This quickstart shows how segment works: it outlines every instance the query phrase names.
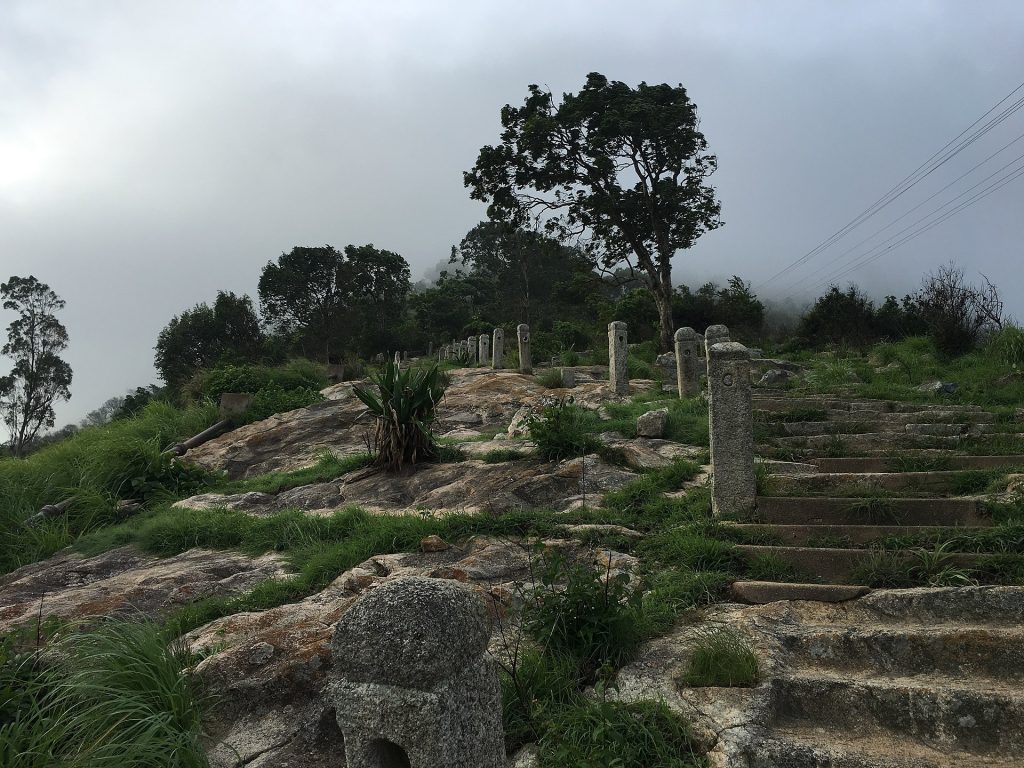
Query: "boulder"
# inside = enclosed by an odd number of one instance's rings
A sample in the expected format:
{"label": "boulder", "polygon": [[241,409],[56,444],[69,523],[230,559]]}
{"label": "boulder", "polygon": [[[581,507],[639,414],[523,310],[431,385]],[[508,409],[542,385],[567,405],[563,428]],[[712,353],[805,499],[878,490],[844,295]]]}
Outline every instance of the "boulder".
{"label": "boulder", "polygon": [[760,378],[757,383],[760,386],[776,386],[787,382],[794,378],[794,374],[785,370],[777,368],[773,368],[766,371]]}
{"label": "boulder", "polygon": [[657,438],[663,438],[666,432],[668,423],[669,413],[667,407],[642,414],[637,420],[636,428],[638,437]]}

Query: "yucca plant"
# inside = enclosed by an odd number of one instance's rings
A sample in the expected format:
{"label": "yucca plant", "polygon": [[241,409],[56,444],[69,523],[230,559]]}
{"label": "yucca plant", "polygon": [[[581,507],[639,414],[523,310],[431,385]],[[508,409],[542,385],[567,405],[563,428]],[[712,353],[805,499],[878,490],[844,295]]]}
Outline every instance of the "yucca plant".
{"label": "yucca plant", "polygon": [[436,418],[435,409],[442,397],[447,383],[436,365],[423,368],[410,368],[403,371],[393,363],[387,363],[380,373],[369,378],[377,388],[377,393],[359,386],[352,387],[354,392],[377,419],[374,440],[374,464],[389,470],[399,470],[404,465],[433,460],[438,457],[438,447],[433,437],[432,427]]}

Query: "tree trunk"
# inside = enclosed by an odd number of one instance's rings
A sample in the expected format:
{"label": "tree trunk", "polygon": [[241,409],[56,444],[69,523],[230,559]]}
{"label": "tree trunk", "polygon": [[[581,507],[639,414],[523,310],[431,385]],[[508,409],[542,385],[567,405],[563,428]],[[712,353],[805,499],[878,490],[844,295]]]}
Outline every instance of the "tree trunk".
{"label": "tree trunk", "polygon": [[652,291],[658,309],[660,329],[659,344],[660,352],[670,352],[673,348],[673,336],[674,330],[672,312],[672,281],[663,279],[652,287]]}

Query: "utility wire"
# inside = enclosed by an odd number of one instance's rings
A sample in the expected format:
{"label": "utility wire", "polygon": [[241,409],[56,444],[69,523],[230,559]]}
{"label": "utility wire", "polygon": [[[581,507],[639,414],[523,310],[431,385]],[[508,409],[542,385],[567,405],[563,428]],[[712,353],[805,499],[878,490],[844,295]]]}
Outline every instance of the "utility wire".
{"label": "utility wire", "polygon": [[[783,291],[787,296],[801,285],[812,279],[867,243],[949,189],[1013,145],[1024,139],[1024,132],[1010,141],[949,183],[918,204],[867,237],[861,240],[812,272],[790,284]],[[996,171],[994,175],[1024,158],[1023,153]],[[954,200],[963,195],[958,195],[949,202]],[[991,175],[982,181],[992,177]]]}
{"label": "utility wire", "polygon": [[972,134],[972,130],[1024,87],[1024,82],[1021,83],[957,136],[937,151],[917,168],[844,226],[799,258],[769,278],[757,288],[761,289],[810,260],[887,206],[911,188],[1004,121],[1024,105],[1024,97],[1019,98]]}
{"label": "utility wire", "polygon": [[[816,284],[815,288],[834,282],[881,257],[907,242],[921,235],[1001,189],[1018,178],[1024,175],[1024,166],[1007,174],[956,207],[933,221],[908,234],[877,253],[871,254],[878,246],[863,254],[861,259],[836,275]],[[934,212],[921,220],[929,218]]]}

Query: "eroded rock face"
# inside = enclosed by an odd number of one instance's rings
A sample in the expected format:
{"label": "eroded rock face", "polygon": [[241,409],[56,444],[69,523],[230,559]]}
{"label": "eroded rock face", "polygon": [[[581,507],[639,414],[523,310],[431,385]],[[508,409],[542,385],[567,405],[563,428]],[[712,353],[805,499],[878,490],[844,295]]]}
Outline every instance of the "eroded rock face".
{"label": "eroded rock face", "polygon": [[261,515],[294,508],[318,512],[326,512],[353,505],[378,513],[415,512],[426,510],[444,510],[449,512],[498,514],[519,509],[564,509],[586,494],[596,503],[598,494],[620,487],[637,478],[636,474],[605,462],[595,455],[554,464],[531,459],[491,464],[471,460],[457,463],[420,465],[407,475],[359,470],[334,481],[304,486],[275,495],[256,493],[234,494],[203,494],[175,503],[176,507],[197,509],[223,507]]}
{"label": "eroded rock face", "polygon": [[[274,471],[288,471],[312,465],[326,448],[344,456],[364,451],[373,425],[368,411],[352,392],[352,384],[347,382],[323,389],[326,400],[308,407],[280,414],[239,428],[188,452],[186,458],[208,469],[225,471],[232,478],[250,477]],[[470,368],[452,371],[452,381],[438,410],[437,434],[443,434],[457,429],[478,428],[506,428],[518,409],[551,399],[551,391],[544,388],[531,376],[509,371]],[[576,369],[578,385],[572,392],[575,400],[586,407],[596,408],[610,396],[607,390],[606,369]],[[634,393],[649,390],[654,382],[635,380],[630,383]]]}
{"label": "eroded rock face", "polygon": [[73,620],[97,616],[142,614],[154,618],[204,598],[244,593],[265,579],[286,577],[282,561],[274,555],[251,558],[236,552],[195,549],[163,559],[144,554],[131,547],[122,547],[94,557],[65,552],[0,577],[0,633],[39,616]]}

